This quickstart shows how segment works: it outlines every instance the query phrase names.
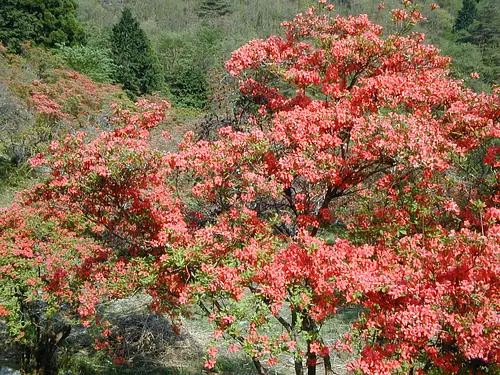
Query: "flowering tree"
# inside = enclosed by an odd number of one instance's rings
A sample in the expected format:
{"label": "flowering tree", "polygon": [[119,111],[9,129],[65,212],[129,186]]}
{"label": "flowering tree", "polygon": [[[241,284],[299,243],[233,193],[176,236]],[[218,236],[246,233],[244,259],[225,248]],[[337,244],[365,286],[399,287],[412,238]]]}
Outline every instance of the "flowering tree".
{"label": "flowering tree", "polygon": [[[85,190],[85,186],[100,190],[99,183],[107,173],[116,175],[130,189],[134,188],[123,167],[125,162],[131,175],[138,171],[141,178],[145,170],[152,174],[154,162],[142,165],[152,158],[145,150],[144,134],[140,124],[151,126],[164,118],[164,108],[139,104],[140,112],[120,111],[111,122],[119,128],[113,132],[104,132],[89,143],[85,141],[83,133],[68,137],[60,143],[51,143],[51,183],[37,187],[30,193],[26,192],[22,202],[0,212],[0,281],[0,314],[5,315],[10,338],[20,349],[23,369],[28,373],[47,374],[54,373],[56,350],[70,332],[71,322],[78,318],[88,326],[95,315],[95,305],[106,298],[120,297],[137,284],[145,271],[140,261],[124,262],[116,222],[105,221],[106,208],[97,206],[99,199]],[[63,195],[61,189],[62,185],[84,200],[70,200],[70,194]],[[121,186],[103,183],[110,189],[128,194],[132,192]],[[109,191],[105,199],[120,200],[115,192]],[[133,151],[136,164],[131,163],[128,158]],[[34,157],[31,164],[36,165],[41,161]],[[147,236],[142,227],[137,232]],[[106,348],[106,343],[98,343],[101,348]]]}
{"label": "flowering tree", "polygon": [[99,300],[101,291],[92,277],[98,268],[97,264],[89,273],[85,268],[85,262],[99,257],[100,252],[107,254],[99,245],[81,235],[80,230],[59,219],[48,210],[37,205],[28,207],[15,204],[7,211],[0,212],[0,267],[1,271],[0,304],[0,315],[5,315],[10,340],[14,343],[20,353],[21,365],[25,373],[48,374],[55,373],[55,355],[58,348],[71,331],[71,323],[78,317],[77,310],[84,316],[86,311],[92,311],[92,306],[88,304],[89,300]]}
{"label": "flowering tree", "polygon": [[[463,367],[496,363],[496,339],[486,340],[471,352],[460,332],[471,324],[477,305],[487,310],[491,338],[497,337],[498,285],[498,245],[494,237],[479,245],[470,243],[475,236],[484,237],[484,229],[469,234],[470,228],[461,230],[464,217],[453,198],[459,199],[448,185],[458,186],[461,178],[453,162],[480,145],[483,139],[498,136],[498,96],[476,95],[448,76],[448,59],[439,56],[436,48],[424,44],[421,34],[383,36],[382,28],[371,23],[366,16],[334,18],[311,11],[284,25],[285,38],[272,37],[267,40],[255,40],[236,51],[226,65],[232,74],[241,77],[241,91],[262,106],[247,133],[222,132],[220,142],[187,146],[187,153],[192,153],[192,168],[199,170],[200,182],[194,191],[206,207],[210,202],[215,212],[250,209],[255,217],[273,225],[282,242],[267,265],[257,263],[250,287],[264,298],[271,311],[289,332],[304,333],[307,341],[306,354],[312,375],[317,354],[326,353],[319,332],[321,324],[336,311],[337,306],[360,301],[369,311],[358,325],[366,345],[354,367],[369,373],[394,371],[399,368],[438,367],[448,371]],[[454,275],[454,267],[470,267],[471,271],[462,277],[476,279],[469,290],[485,288],[489,293],[475,293],[480,302],[468,303],[464,293],[446,288],[431,301],[408,286],[415,284],[417,289],[436,290],[436,274]],[[424,316],[427,310],[436,310],[433,330],[426,333],[428,320],[407,331],[399,316]],[[334,221],[345,224],[344,236],[353,242],[338,239],[328,246],[320,235]],[[408,8],[392,11],[395,22],[413,22],[421,18],[420,13],[408,4]],[[279,313],[283,303],[291,310],[291,320],[285,323]],[[450,326],[444,315],[461,321],[461,326]],[[453,308],[460,298],[465,309]],[[436,334],[441,330],[447,331],[449,336]],[[469,256],[457,257],[462,250]],[[295,369],[300,372],[300,357]],[[404,342],[412,348],[405,352]],[[480,253],[473,249],[484,246]],[[416,324],[410,319],[404,324]]]}
{"label": "flowering tree", "polygon": [[[243,130],[220,129],[218,141],[195,141],[189,133],[176,153],[162,153],[148,146],[148,130],[162,119],[166,104],[143,103],[144,113],[117,112],[116,128],[88,142],[83,132],[51,144],[50,151],[31,160],[34,166],[43,164],[51,170],[46,182],[32,191],[24,204],[44,204],[60,218],[80,217],[86,235],[101,246],[103,256],[84,261],[86,271],[101,275],[93,285],[116,297],[132,290],[145,289],[153,298],[153,309],[175,316],[196,305],[208,315],[214,327],[214,344],[204,365],[209,369],[215,365],[217,338],[228,336],[251,357],[259,374],[265,374],[264,366],[276,364],[279,354],[290,353],[295,359],[295,374],[315,374],[319,359],[329,372],[331,348],[352,350],[357,335],[360,355],[350,366],[367,374],[438,369],[448,372],[471,371],[498,364],[499,251],[498,246],[497,147],[487,149],[484,177],[467,174],[465,161],[499,134],[499,95],[475,94],[447,75],[448,58],[440,57],[436,48],[423,43],[423,35],[387,35],[365,16],[343,18],[329,16],[330,7],[320,2],[320,9],[312,9],[283,25],[286,37],[255,40],[237,50],[226,65],[231,73],[241,78],[241,91],[261,107]],[[344,341],[332,345],[322,337],[322,325],[344,306],[362,306],[364,312]],[[422,17],[407,1],[407,8],[392,12],[396,22],[414,22]],[[92,314],[92,300],[83,316]],[[267,329],[277,322],[282,331]],[[486,179],[485,187],[479,187],[479,179]],[[106,258],[105,269],[98,259]]]}

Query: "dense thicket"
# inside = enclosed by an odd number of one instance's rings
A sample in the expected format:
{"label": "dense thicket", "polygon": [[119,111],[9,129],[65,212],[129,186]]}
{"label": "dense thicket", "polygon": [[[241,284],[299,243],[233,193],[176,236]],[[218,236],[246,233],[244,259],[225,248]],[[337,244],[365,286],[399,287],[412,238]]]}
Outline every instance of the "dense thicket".
{"label": "dense thicket", "polygon": [[84,38],[84,31],[82,26],[76,17],[76,4],[75,0],[3,0],[0,4],[0,40],[3,44],[12,49],[19,51],[22,41],[33,41],[38,44],[49,47],[53,47],[59,44],[66,44],[71,45],[83,42]]}

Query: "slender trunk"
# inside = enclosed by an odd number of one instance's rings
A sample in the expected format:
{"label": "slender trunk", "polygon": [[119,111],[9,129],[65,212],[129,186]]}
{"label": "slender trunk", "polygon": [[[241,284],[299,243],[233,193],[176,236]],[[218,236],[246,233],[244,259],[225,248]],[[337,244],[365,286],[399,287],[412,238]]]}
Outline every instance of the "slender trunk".
{"label": "slender trunk", "polygon": [[295,360],[294,365],[295,371],[295,375],[303,375],[303,369],[302,358],[300,357],[296,357]]}
{"label": "slender trunk", "polygon": [[308,313],[305,313],[303,318],[302,325],[302,330],[309,333],[310,339],[307,340],[307,351],[306,355],[307,363],[307,375],[316,375],[317,361],[317,354],[311,351],[311,344],[316,340],[312,338],[316,338],[318,333],[318,326]]}
{"label": "slender trunk", "polygon": [[311,353],[310,350],[310,342],[308,342],[307,364],[307,375],[316,375],[317,361],[317,356],[315,353]]}
{"label": "slender trunk", "polygon": [[[318,211],[317,217],[319,222],[321,222],[320,217],[320,212],[324,209],[328,208],[329,204],[334,198],[338,196],[338,193],[336,189],[329,187],[326,193],[322,203]],[[320,227],[314,227],[311,232],[311,234],[314,238],[317,234]]]}
{"label": "slender trunk", "polygon": [[329,355],[327,355],[323,357],[325,373],[325,375],[333,374],[332,363],[331,364],[331,359]]}
{"label": "slender trunk", "polygon": [[265,375],[265,371],[261,363],[256,357],[252,357],[252,361],[257,371],[258,375]]}

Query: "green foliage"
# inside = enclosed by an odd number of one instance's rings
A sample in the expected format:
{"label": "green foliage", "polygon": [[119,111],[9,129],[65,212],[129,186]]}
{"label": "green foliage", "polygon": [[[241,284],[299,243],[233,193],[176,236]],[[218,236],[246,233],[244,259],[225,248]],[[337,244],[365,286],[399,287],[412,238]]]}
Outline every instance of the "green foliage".
{"label": "green foliage", "polygon": [[198,10],[198,15],[202,18],[207,18],[218,17],[226,15],[232,12],[230,11],[229,5],[226,0],[203,0]]}
{"label": "green foliage", "polygon": [[69,45],[80,43],[84,40],[84,32],[82,26],[76,17],[76,4],[75,0],[52,0],[48,1],[32,0],[3,0],[0,5],[0,40],[10,49],[16,52],[20,51],[22,42],[28,40],[33,41],[37,44],[49,47],[53,47],[59,43],[65,43]]}
{"label": "green foliage", "polygon": [[471,25],[474,21],[477,15],[477,5],[476,7],[477,0],[463,0],[463,4],[462,7],[458,13],[454,27],[456,31],[465,29]]}
{"label": "green foliage", "polygon": [[132,15],[131,10],[125,7],[120,20],[112,29],[111,46],[114,61],[117,66],[115,78],[131,96],[138,96],[151,93],[160,90],[163,84],[161,68],[146,36],[136,19]]}
{"label": "green foliage", "polygon": [[442,50],[444,54],[454,57],[451,65],[454,77],[464,79],[466,84],[477,92],[482,91],[489,91],[490,89],[489,85],[481,79],[471,79],[470,73],[475,72],[479,73],[480,77],[484,77],[490,69],[483,63],[481,51],[477,46],[470,43],[461,43],[449,42],[443,44]]}
{"label": "green foliage", "polygon": [[179,66],[172,70],[167,77],[167,81],[169,84],[169,90],[173,97],[172,99],[177,106],[184,107],[203,108],[205,105],[208,97],[205,76],[204,72],[195,66]]}
{"label": "green foliage", "polygon": [[440,0],[437,2],[440,7],[447,10],[452,14],[456,15],[461,8],[462,6],[462,0]]}
{"label": "green foliage", "polygon": [[[458,78],[465,79],[467,85],[476,91],[490,91],[493,84],[498,84],[500,76],[500,4],[495,0],[483,0],[479,2],[472,0],[463,1],[463,7],[458,13],[453,28],[442,33],[442,37],[432,40],[442,48],[443,53],[453,57],[452,67],[454,75]],[[479,79],[470,80],[470,73],[479,72]]]}
{"label": "green foliage", "polygon": [[116,66],[111,56],[111,50],[100,48],[95,46],[83,45],[77,46],[62,46],[58,51],[63,57],[68,66],[90,77],[95,81],[100,82],[111,82],[113,77],[116,73]]}
{"label": "green foliage", "polygon": [[483,81],[489,84],[498,82],[500,75],[500,4],[495,0],[483,0],[478,6],[476,19],[469,27],[458,34],[459,41],[474,44],[480,51],[482,58],[482,63],[485,67],[482,72]]}
{"label": "green foliage", "polygon": [[202,27],[192,34],[174,34],[166,35],[158,42],[157,47],[159,54],[165,73],[165,79],[172,97],[171,98],[175,105],[180,107],[205,108],[208,98],[208,84],[207,79],[212,69],[219,61],[221,45],[220,41],[223,36],[222,30],[206,27]]}

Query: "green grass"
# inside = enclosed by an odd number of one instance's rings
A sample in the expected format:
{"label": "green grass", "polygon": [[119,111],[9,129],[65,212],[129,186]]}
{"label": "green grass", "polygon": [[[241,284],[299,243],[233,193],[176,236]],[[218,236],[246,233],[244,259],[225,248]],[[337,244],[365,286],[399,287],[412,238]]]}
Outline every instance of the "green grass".
{"label": "green grass", "polygon": [[34,184],[34,180],[31,167],[26,162],[16,167],[0,158],[0,208],[9,206],[12,202],[16,193]]}
{"label": "green grass", "polygon": [[[159,352],[146,347],[143,353],[138,353],[136,348],[141,339],[126,349],[132,354],[131,362],[120,365],[114,364],[111,358],[104,353],[90,349],[88,343],[78,349],[74,342],[69,341],[66,348],[62,350],[59,357],[60,375],[115,375],[119,374],[128,375],[189,375],[214,373],[220,375],[255,375],[256,371],[250,358],[241,352],[231,353],[225,348],[226,344],[223,341],[218,354],[216,366],[212,372],[208,372],[203,369],[203,364],[205,360],[205,346],[211,341],[211,332],[208,323],[205,318],[199,318],[195,320],[185,321],[179,338],[165,336],[161,339],[164,346],[163,350]],[[121,321],[115,324],[122,325],[122,329],[135,324],[135,331],[147,332],[148,330],[160,336],[166,334],[160,330],[168,330],[169,321],[161,317],[155,317],[145,310],[128,310],[130,306],[129,302],[124,302],[120,308],[112,307],[113,314],[119,314]],[[359,315],[359,309],[343,309],[322,328],[323,336],[327,343],[333,343],[348,330],[350,322]],[[278,364],[268,371],[268,375],[294,375],[293,364],[290,355],[282,355]],[[332,352],[332,365],[338,374],[345,373],[345,363],[351,359],[348,355],[337,355]],[[281,332],[281,326],[277,324],[270,329]]]}

